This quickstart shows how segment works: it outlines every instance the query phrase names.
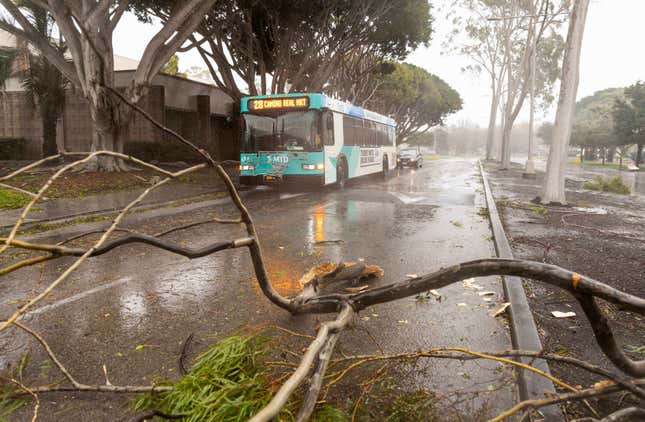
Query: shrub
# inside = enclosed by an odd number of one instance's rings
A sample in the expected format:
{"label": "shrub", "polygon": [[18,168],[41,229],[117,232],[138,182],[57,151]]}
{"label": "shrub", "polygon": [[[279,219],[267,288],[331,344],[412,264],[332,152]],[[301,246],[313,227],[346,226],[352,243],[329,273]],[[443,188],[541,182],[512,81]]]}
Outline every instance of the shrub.
{"label": "shrub", "polygon": [[630,188],[621,177],[617,176],[610,178],[605,178],[601,176],[595,176],[592,181],[587,181],[581,186],[585,189],[594,190],[605,192],[610,192],[620,194],[630,194],[631,191]]}
{"label": "shrub", "polygon": [[15,160],[24,159],[26,140],[22,138],[0,138],[0,160]]}

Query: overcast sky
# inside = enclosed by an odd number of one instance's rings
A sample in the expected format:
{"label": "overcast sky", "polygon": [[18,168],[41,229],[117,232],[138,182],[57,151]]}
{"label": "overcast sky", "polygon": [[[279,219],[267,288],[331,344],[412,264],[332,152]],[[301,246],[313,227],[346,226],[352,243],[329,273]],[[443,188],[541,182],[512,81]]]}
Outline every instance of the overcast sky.
{"label": "overcast sky", "polygon": [[[645,15],[645,0],[591,0],[583,42],[580,81],[578,92],[578,99],[604,88],[630,85],[640,79],[645,81],[645,25],[642,20]],[[487,125],[490,97],[488,81],[484,77],[475,79],[472,75],[462,73],[460,69],[469,63],[465,57],[442,55],[442,41],[446,33],[452,29],[448,21],[435,15],[433,40],[429,48],[421,48],[411,54],[407,61],[423,67],[444,79],[460,93],[464,101],[463,110],[450,118],[448,123],[456,123],[461,120],[468,120],[483,126]],[[154,27],[138,23],[133,16],[125,16],[115,32],[114,47],[116,54],[136,59],[141,55],[147,41],[153,36]],[[197,53],[187,53],[180,56],[180,71],[194,66],[206,67]],[[430,0],[433,5],[442,6],[443,0]],[[526,120],[526,112],[517,121]],[[552,118],[553,109],[545,118]]]}

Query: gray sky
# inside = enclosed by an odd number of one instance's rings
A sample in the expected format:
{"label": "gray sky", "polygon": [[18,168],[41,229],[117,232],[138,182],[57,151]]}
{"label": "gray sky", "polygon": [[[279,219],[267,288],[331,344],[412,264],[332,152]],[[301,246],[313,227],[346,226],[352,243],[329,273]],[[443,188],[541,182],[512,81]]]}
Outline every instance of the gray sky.
{"label": "gray sky", "polygon": [[[589,95],[598,90],[605,88],[630,85],[640,79],[645,81],[645,26],[642,20],[645,15],[645,0],[591,0],[583,41],[580,81],[578,92],[579,98]],[[448,123],[455,123],[461,120],[469,120],[482,126],[487,124],[490,98],[488,81],[484,77],[476,78],[469,74],[462,73],[460,69],[469,63],[465,57],[441,55],[441,42],[447,32],[452,29],[447,21],[439,16],[435,16],[433,41],[429,48],[421,48],[411,54],[407,61],[423,67],[444,79],[460,93],[464,101],[464,109],[450,118]],[[114,45],[115,53],[136,59],[140,56],[147,42],[152,36],[155,29],[151,26],[138,23],[133,16],[125,16],[115,32]],[[205,67],[199,55],[191,52],[180,55],[180,70],[193,66]],[[443,0],[435,0],[430,2],[438,6],[445,4]],[[517,121],[526,120],[526,113],[522,113]],[[551,118],[555,111],[551,110],[545,118]]]}

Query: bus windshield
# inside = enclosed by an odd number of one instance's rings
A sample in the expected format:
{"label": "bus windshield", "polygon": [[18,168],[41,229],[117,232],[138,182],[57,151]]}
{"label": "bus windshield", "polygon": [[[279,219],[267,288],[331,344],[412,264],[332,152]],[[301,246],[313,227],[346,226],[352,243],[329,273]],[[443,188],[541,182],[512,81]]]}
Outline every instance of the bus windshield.
{"label": "bus windshield", "polygon": [[297,111],[280,114],[274,117],[264,115],[244,114],[245,127],[243,147],[243,151],[247,152],[266,151],[319,151],[323,148],[319,128],[319,111]]}

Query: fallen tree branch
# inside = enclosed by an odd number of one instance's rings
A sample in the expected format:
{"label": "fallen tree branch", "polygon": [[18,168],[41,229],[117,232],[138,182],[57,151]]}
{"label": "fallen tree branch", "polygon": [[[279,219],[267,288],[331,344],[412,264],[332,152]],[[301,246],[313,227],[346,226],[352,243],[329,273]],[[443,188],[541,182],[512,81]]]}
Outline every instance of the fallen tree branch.
{"label": "fallen tree branch", "polygon": [[570,422],[617,422],[630,421],[645,420],[645,409],[637,407],[629,407],[617,411],[601,419],[591,418],[582,418],[573,420]]}
{"label": "fallen tree branch", "polygon": [[[184,247],[178,244],[161,240],[156,237],[140,233],[134,233],[106,242],[98,248],[95,247],[88,256],[93,257],[102,255],[122,245],[133,243],[141,243],[146,244],[192,259],[201,257],[226,249],[237,248],[249,245],[253,240],[249,238],[244,238],[226,242],[220,242],[200,248],[194,248]],[[36,250],[49,252],[58,256],[84,256],[90,249],[74,248],[70,248],[62,246],[46,244],[36,244],[17,240],[13,240],[8,243],[12,246],[30,250]],[[0,238],[3,242],[6,238]]]}
{"label": "fallen tree branch", "polygon": [[[527,357],[552,361],[562,363],[580,368],[596,374],[606,378],[625,388],[639,397],[645,399],[645,390],[633,385],[628,379],[622,376],[611,372],[585,361],[571,357],[548,353],[520,350],[509,350],[498,352],[480,352],[481,354],[496,357]],[[371,362],[385,360],[403,360],[421,358],[431,358],[465,360],[480,359],[478,355],[467,356],[444,353],[455,348],[439,347],[431,349],[412,352],[393,354],[383,354],[361,355],[349,356],[333,360],[331,364],[336,364],[351,361],[360,361],[361,365]]]}
{"label": "fallen tree branch", "polygon": [[328,342],[331,335],[344,329],[351,321],[355,313],[351,306],[345,304],[335,320],[323,323],[320,327],[316,337],[307,350],[302,359],[297,369],[287,380],[273,397],[269,404],[265,407],[250,420],[252,422],[268,422],[277,416],[295,390],[304,380],[318,355]]}
{"label": "fallen tree branch", "polygon": [[[567,401],[580,400],[587,398],[601,396],[614,393],[623,390],[623,387],[616,385],[609,386],[606,386],[581,390],[574,393],[567,393],[556,395],[553,397],[542,399],[525,400],[517,404],[511,408],[501,413],[492,419],[491,422],[500,422],[518,412],[526,408],[533,408],[535,409],[546,406]],[[645,379],[637,379],[629,382],[635,386],[640,386],[645,385]]]}
{"label": "fallen tree branch", "polygon": [[[0,325],[0,332],[9,326],[34,305],[47,296],[74,271],[97,249],[103,245],[125,216],[130,210],[138,204],[151,192],[155,189],[169,182],[172,178],[168,177],[143,191],[137,198],[132,201],[116,216],[111,225],[96,243],[82,255],[57,278],[42,292],[31,300]],[[195,171],[204,167],[203,163],[202,165],[198,165],[173,173],[173,177],[177,177]],[[8,247],[12,240],[11,234],[7,239],[5,244],[0,250],[0,254],[7,247]],[[21,220],[20,219],[12,231],[14,236]],[[42,194],[52,179],[38,192]],[[28,205],[21,218],[23,220],[29,208]],[[77,164],[85,160],[81,160],[74,163]],[[65,167],[69,169],[71,165]],[[34,201],[30,204],[33,205]]]}

